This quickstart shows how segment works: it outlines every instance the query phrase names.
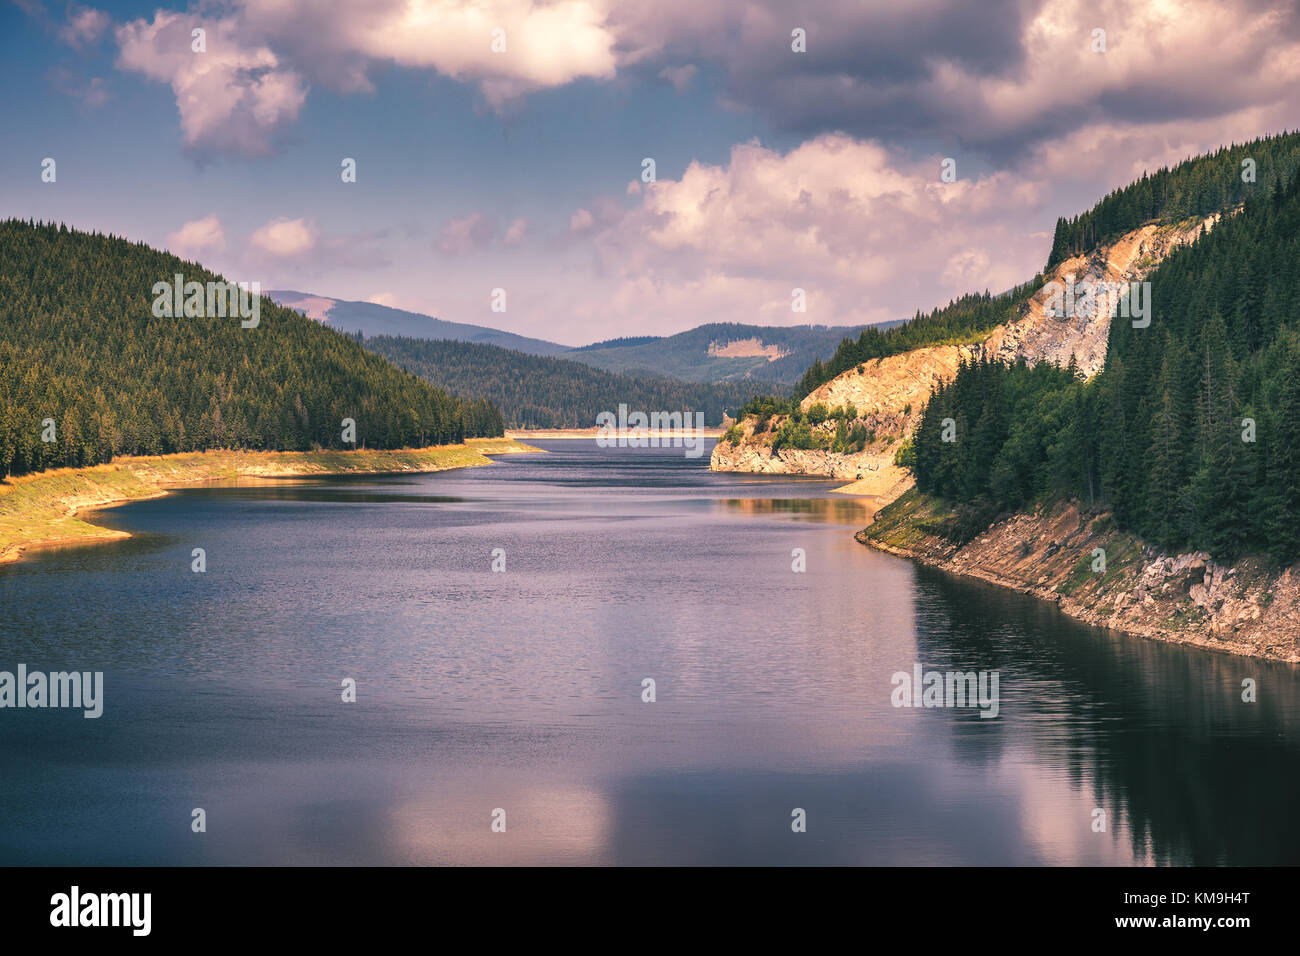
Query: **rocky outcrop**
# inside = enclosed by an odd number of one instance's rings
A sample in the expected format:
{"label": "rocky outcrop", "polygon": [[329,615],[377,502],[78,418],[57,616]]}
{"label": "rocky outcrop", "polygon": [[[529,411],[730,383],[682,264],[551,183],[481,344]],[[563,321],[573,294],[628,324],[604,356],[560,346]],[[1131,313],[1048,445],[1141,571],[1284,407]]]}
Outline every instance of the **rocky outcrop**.
{"label": "rocky outcrop", "polygon": [[715,341],[709,343],[707,354],[712,357],[760,357],[767,358],[770,363],[787,356],[791,353],[776,344],[765,345],[759,338],[751,337],[746,339],[732,340],[722,343]]}
{"label": "rocky outcrop", "polygon": [[1117,529],[1108,515],[1088,515],[1075,503],[1065,503],[1030,514],[1019,514],[996,523],[962,547],[932,532],[945,519],[938,505],[912,492],[877,517],[877,522],[856,535],[861,543],[1053,602],[1074,619],[1113,630],[1167,642],[1194,645],[1235,654],[1300,663],[1300,566],[1272,572],[1263,562],[1249,559],[1232,566],[1214,561],[1205,552],[1168,555]]}
{"label": "rocky outcrop", "polygon": [[[841,490],[853,494],[881,496],[890,501],[913,484],[910,473],[894,464],[895,445],[915,428],[931,391],[940,381],[952,378],[960,362],[977,354],[975,346],[941,346],[921,349],[865,363],[862,373],[846,373],[817,388],[801,402],[804,409],[819,401],[830,408],[853,405],[859,421],[876,437],[861,453],[841,454],[820,450],[771,449],[771,435],[784,418],[774,418],[767,433],[753,434],[754,421],[743,423],[744,438],[736,444],[720,440],[714,447],[710,467],[715,471],[800,474],[844,479],[854,484]],[[822,427],[830,435],[834,426],[829,424]]]}
{"label": "rocky outcrop", "polygon": [[912,485],[910,472],[894,464],[892,448],[878,447],[859,454],[840,454],[822,450],[800,450],[783,447],[773,454],[770,443],[750,442],[734,445],[719,441],[715,447],[711,464],[712,470],[770,474],[802,475],[834,478],[854,483],[848,488],[840,489],[854,494],[878,496],[890,501]]}
{"label": "rocky outcrop", "polygon": [[979,354],[979,346],[934,346],[870,361],[831,380],[816,389],[801,401],[803,409],[819,402],[831,407],[853,405],[862,419],[879,434],[901,434],[911,431],[919,421],[925,403],[936,385],[954,377],[961,360],[971,360]]}
{"label": "rocky outcrop", "polygon": [[[1011,362],[1022,358],[1030,365],[1046,360],[1065,367],[1073,357],[1080,372],[1088,378],[1100,371],[1105,361],[1112,314],[1098,299],[1091,307],[1072,311],[1073,315],[1057,316],[1049,314],[1050,290],[1045,286],[1022,309],[1021,318],[995,329],[982,344],[981,354]],[[1072,281],[1075,287],[1113,285],[1143,281],[1170,252],[1212,229],[1221,217],[1217,214],[1183,226],[1148,224],[1093,252],[1063,261],[1046,277],[1048,283]]]}

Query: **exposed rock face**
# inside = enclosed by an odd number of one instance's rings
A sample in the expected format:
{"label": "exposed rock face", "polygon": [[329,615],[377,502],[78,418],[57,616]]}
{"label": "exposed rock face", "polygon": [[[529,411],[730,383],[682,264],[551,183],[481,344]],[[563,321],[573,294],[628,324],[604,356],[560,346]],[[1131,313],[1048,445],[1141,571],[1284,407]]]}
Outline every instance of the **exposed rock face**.
{"label": "exposed rock face", "polygon": [[934,346],[920,349],[864,363],[860,372],[853,368],[819,387],[801,401],[804,410],[818,401],[830,407],[854,405],[860,417],[879,434],[902,434],[910,431],[919,423],[923,407],[935,386],[954,377],[962,359],[970,360],[980,354],[980,346]]}
{"label": "exposed rock face", "polygon": [[[1103,368],[1112,316],[1106,307],[1062,317],[1049,314],[1052,292],[1047,286],[1022,307],[1020,318],[994,329],[982,343],[959,346],[934,346],[867,362],[820,386],[801,401],[804,409],[819,401],[831,408],[853,404],[866,427],[880,438],[902,439],[911,434],[935,385],[955,376],[959,362],[983,356],[1012,361],[1022,358],[1031,365],[1044,360],[1065,366],[1073,357],[1080,372],[1089,377]],[[1051,283],[1122,283],[1143,281],[1168,253],[1212,228],[1220,218],[1218,214],[1188,226],[1146,225],[1095,251],[1061,262],[1046,278]],[[892,454],[873,446],[854,456],[784,450],[773,457],[767,447],[770,435],[752,435],[752,422],[748,422],[742,447],[719,441],[711,461],[712,470],[813,474],[841,478],[861,478],[892,466]],[[899,494],[910,486],[910,480],[905,477],[883,483]]]}
{"label": "exposed rock face", "polygon": [[[857,536],[862,543],[1057,603],[1064,612],[1087,623],[1167,642],[1191,644],[1231,653],[1300,663],[1300,565],[1277,573],[1250,559],[1232,567],[1215,562],[1204,552],[1170,555],[1155,551],[1115,528],[1106,518],[1083,515],[1075,504],[1060,504],[1033,514],[1018,514],[996,524],[962,547],[919,530],[919,521],[932,517],[921,507],[889,529],[867,528]],[[1106,563],[1099,571],[1096,548],[1105,551]]]}
{"label": "exposed rock face", "polygon": [[721,440],[715,445],[710,464],[711,470],[812,475],[844,479],[856,483],[856,487],[843,489],[849,493],[882,496],[890,501],[913,484],[910,474],[893,463],[895,444],[885,444],[885,438],[901,439],[915,428],[932,390],[941,380],[952,379],[961,360],[977,356],[978,346],[943,346],[919,349],[866,363],[861,374],[852,369],[815,390],[801,402],[804,409],[819,401],[830,407],[854,405],[859,419],[878,439],[858,454],[840,454],[818,450],[800,451],[783,447],[773,456],[768,435],[753,436],[753,420],[744,423],[745,437],[737,446]]}
{"label": "exposed rock face", "polygon": [[753,337],[745,339],[729,341],[725,343],[711,342],[707,351],[710,356],[719,357],[765,357],[771,362],[785,357],[791,353],[775,344],[765,345],[759,339]]}
{"label": "exposed rock face", "polygon": [[876,446],[863,453],[848,455],[822,450],[802,450],[783,448],[773,455],[770,443],[743,443],[734,446],[720,440],[715,447],[711,463],[712,470],[770,474],[784,474],[828,477],[854,482],[853,486],[842,490],[891,500],[912,485],[911,474],[893,463],[893,448]]}
{"label": "exposed rock face", "polygon": [[[1046,360],[1065,367],[1074,358],[1080,371],[1088,378],[1099,372],[1104,364],[1112,316],[1108,308],[1094,308],[1090,314],[1077,314],[1059,317],[1048,315],[1048,302],[1052,293],[1045,286],[1022,309],[1022,318],[994,330],[983,344],[982,354],[1011,362],[1023,357],[1030,365]],[[1064,283],[1072,278],[1074,285],[1110,283],[1115,285],[1143,281],[1171,251],[1213,228],[1221,216],[1216,214],[1190,227],[1147,225],[1127,234],[1111,245],[1101,247],[1087,255],[1077,256],[1060,263],[1047,278],[1049,282]]]}

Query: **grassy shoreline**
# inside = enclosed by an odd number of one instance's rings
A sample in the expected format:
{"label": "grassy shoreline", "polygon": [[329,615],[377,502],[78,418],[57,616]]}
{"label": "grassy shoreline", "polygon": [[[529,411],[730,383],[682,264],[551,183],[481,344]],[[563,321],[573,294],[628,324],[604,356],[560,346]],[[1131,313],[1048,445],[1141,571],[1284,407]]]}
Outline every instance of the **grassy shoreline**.
{"label": "grassy shoreline", "polygon": [[467,440],[464,444],[414,449],[299,452],[215,451],[118,459],[111,463],[83,468],[64,468],[11,478],[0,483],[0,564],[17,560],[28,549],[52,545],[124,538],[127,533],[100,527],[80,517],[79,513],[164,495],[169,487],[232,478],[276,478],[339,475],[431,472],[489,464],[491,455],[537,452],[536,448],[508,438]]}

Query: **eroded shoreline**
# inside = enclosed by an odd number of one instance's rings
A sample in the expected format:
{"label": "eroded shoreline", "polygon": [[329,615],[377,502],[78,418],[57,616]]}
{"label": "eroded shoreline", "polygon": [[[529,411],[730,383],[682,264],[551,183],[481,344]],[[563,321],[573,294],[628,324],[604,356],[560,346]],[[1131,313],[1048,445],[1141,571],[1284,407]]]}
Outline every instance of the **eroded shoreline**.
{"label": "eroded shoreline", "polygon": [[1274,569],[1253,558],[1230,564],[1217,562],[1204,552],[1168,555],[1116,527],[1109,515],[1084,514],[1074,502],[1003,518],[960,547],[927,529],[944,517],[938,504],[912,491],[898,500],[890,512],[878,514],[874,523],[854,535],[859,543],[970,579],[975,579],[1053,603],[1072,619],[1132,636],[1202,648],[1240,656],[1300,664],[1300,575],[1297,568]]}

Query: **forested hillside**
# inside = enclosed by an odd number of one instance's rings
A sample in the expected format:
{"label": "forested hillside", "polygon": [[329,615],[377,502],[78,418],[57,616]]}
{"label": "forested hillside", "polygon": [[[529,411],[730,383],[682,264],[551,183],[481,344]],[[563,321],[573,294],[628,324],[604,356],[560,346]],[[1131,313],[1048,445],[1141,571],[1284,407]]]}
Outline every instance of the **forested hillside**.
{"label": "forested hillside", "polygon": [[[1235,206],[1249,197],[1270,193],[1283,181],[1291,181],[1300,167],[1300,132],[1277,135],[1223,148],[1213,153],[1186,160],[1172,168],[1163,168],[1111,193],[1089,211],[1071,219],[1059,218],[1047,269],[1074,255],[1112,240],[1152,219],[1174,222],[1201,217]],[[1242,161],[1249,159],[1254,165],[1248,176]]]}
{"label": "forested hillside", "polygon": [[376,336],[362,339],[365,347],[432,383],[462,397],[484,397],[500,408],[509,427],[593,427],[599,411],[617,411],[620,402],[642,411],[703,411],[708,426],[720,424],[725,410],[733,414],[757,386],[750,382],[707,384],[660,377],[621,375],[561,358],[531,355],[493,346],[452,341]]}
{"label": "forested hillside", "polygon": [[575,347],[569,351],[576,352],[616,348],[632,347],[660,341],[665,337],[654,335],[646,335],[644,336],[624,336],[600,341],[583,346]]}
{"label": "forested hillside", "polygon": [[[1046,496],[1070,495],[1112,510],[1122,526],[1171,549],[1199,548],[1226,560],[1247,552],[1267,552],[1280,562],[1300,558],[1300,175],[1285,186],[1246,200],[1242,212],[1221,222],[1210,234],[1170,255],[1152,276],[1153,319],[1147,329],[1119,319],[1111,324],[1107,367],[1085,385],[1063,370],[982,363],[961,368],[954,382],[933,395],[915,437],[915,475],[920,490],[962,501],[968,511],[960,534],[972,534],[994,514]],[[943,441],[944,419],[953,419],[955,442]]]}
{"label": "forested hillside", "polygon": [[[1047,270],[1073,255],[1090,251],[1152,220],[1175,222],[1201,217],[1236,206],[1249,196],[1270,194],[1281,181],[1289,181],[1300,168],[1300,132],[1264,138],[1185,161],[1172,168],[1162,168],[1109,195],[1090,210],[1074,218],[1059,218]],[[911,321],[891,329],[867,328],[854,340],[845,340],[828,362],[815,361],[795,387],[800,397],[858,364],[925,346],[969,342],[1015,316],[1020,304],[1040,286],[1042,276],[999,296],[969,294],[927,314],[918,313]],[[1253,177],[1243,178],[1242,161],[1248,158],[1254,162]]]}
{"label": "forested hillside", "polygon": [[[0,223],[0,474],[18,474],[58,466],[106,462],[116,455],[168,453],[213,448],[304,450],[317,446],[342,448],[342,419],[355,419],[357,447],[387,448],[435,444],[503,433],[501,415],[487,402],[463,402],[372,355],[352,339],[262,298],[257,328],[242,328],[239,318],[157,318],[152,311],[154,284],[182,273],[186,281],[220,281],[213,273],[137,242],[58,226],[10,220]],[[54,421],[56,441],[42,441],[48,418]]]}

